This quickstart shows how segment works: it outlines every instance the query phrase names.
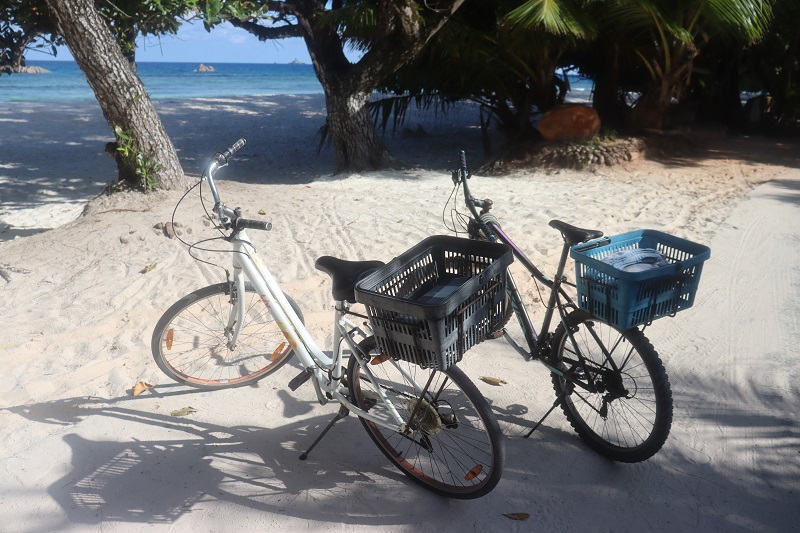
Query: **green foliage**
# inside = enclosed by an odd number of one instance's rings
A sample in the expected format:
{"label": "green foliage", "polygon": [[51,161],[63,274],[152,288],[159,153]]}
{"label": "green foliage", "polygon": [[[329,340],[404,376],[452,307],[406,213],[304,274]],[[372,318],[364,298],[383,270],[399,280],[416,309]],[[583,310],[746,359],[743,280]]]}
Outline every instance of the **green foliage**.
{"label": "green foliage", "polygon": [[742,89],[750,91],[764,91],[773,96],[772,111],[779,120],[800,116],[800,34],[797,29],[800,25],[800,3],[795,0],[776,0],[774,7],[775,15],[769,30],[759,42],[747,49],[744,58],[744,75],[742,81]]}
{"label": "green foliage", "polygon": [[273,20],[269,13],[270,12],[268,2],[264,2],[245,0],[192,0],[193,4],[193,9],[202,14],[202,18],[206,29],[210,31],[212,27],[230,19],[251,20],[262,19],[266,21]]}
{"label": "green foliage", "polygon": [[162,166],[153,156],[153,154],[145,154],[134,140],[130,130],[124,130],[117,125],[114,129],[117,139],[117,151],[124,161],[126,165],[133,169],[138,180],[134,185],[145,192],[152,191],[158,189],[159,185],[157,177],[157,173],[161,170]]}
{"label": "green foliage", "polygon": [[26,50],[31,49],[55,55],[56,51],[56,45],[64,43],[55,32],[54,26],[50,20],[44,0],[1,0],[0,5],[0,73],[19,66],[24,65],[24,54]]}
{"label": "green foliage", "polygon": [[[132,57],[135,53],[135,39],[137,35],[154,35],[175,34],[184,18],[189,17],[197,7],[197,0],[96,0],[95,4],[98,11],[108,23],[124,53]],[[57,34],[44,0],[2,0],[0,4],[0,69],[13,63],[15,55],[20,55],[29,49],[38,49],[56,55],[56,45],[63,44],[63,39]]]}
{"label": "green foliage", "polygon": [[590,15],[590,5],[594,0],[529,0],[508,13],[507,18],[512,23],[530,29],[540,29],[550,34],[588,38],[594,34],[596,27]]}
{"label": "green foliage", "polygon": [[630,38],[637,45],[637,53],[654,78],[669,76],[699,54],[702,47],[712,38],[748,43],[758,40],[767,29],[772,16],[772,0],[715,0],[671,2],[651,0],[616,0],[616,17],[628,30]]}
{"label": "green foliage", "polygon": [[485,125],[494,120],[511,140],[533,135],[531,116],[534,105],[543,112],[559,104],[561,96],[558,88],[564,84],[556,73],[556,68],[568,66],[561,61],[565,53],[597,30],[594,23],[586,14],[592,0],[534,1],[504,0],[497,2],[467,2],[420,55],[384,85],[383,91],[412,95],[427,108],[436,101],[431,96],[439,96],[444,104],[461,99],[474,101],[481,105]]}

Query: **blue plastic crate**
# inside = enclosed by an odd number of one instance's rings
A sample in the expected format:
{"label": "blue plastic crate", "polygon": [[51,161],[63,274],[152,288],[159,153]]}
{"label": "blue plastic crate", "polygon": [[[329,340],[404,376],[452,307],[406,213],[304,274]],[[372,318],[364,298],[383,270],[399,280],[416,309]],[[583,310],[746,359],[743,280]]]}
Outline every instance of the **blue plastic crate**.
{"label": "blue plastic crate", "polygon": [[[622,330],[649,323],[658,318],[670,316],[693,305],[704,261],[710,257],[710,251],[708,247],[655,230],[640,230],[604,238],[572,246],[570,255],[575,261],[579,306],[593,315],[604,320]],[[655,249],[666,258],[667,265],[640,272],[629,272],[621,270],[603,261],[618,252],[637,249]]]}

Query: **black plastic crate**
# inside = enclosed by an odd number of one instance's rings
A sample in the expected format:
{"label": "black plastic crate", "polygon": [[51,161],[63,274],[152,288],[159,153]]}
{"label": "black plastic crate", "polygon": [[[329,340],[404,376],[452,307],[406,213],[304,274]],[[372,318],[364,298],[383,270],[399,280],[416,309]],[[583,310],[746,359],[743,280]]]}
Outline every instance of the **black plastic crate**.
{"label": "black plastic crate", "polygon": [[358,283],[355,292],[357,301],[365,305],[379,348],[394,358],[412,362],[421,366],[443,370],[461,360],[465,352],[493,331],[507,312],[506,283],[508,266],[514,260],[511,250],[507,245],[447,236],[434,236],[426,239]]}

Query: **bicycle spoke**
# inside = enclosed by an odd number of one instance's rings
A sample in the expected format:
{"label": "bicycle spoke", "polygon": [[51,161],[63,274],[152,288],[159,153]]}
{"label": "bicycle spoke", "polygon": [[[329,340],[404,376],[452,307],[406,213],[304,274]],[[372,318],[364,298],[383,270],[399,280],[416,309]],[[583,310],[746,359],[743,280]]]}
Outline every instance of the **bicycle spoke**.
{"label": "bicycle spoke", "polygon": [[562,410],[581,438],[599,452],[615,460],[631,462],[645,460],[658,451],[666,439],[671,424],[672,401],[666,374],[658,356],[642,333],[637,328],[621,332],[582,311],[577,311],[567,320],[571,325],[571,334],[567,335],[563,326],[559,326],[554,336],[552,359],[557,368],[564,372],[564,376],[553,376],[553,382],[557,394],[561,394],[567,386],[568,379],[586,390],[574,386],[562,404]]}
{"label": "bicycle spoke", "polygon": [[[347,375],[352,378],[349,384],[354,402],[363,408],[375,394],[371,392],[379,386],[409,426],[409,434],[403,435],[362,418],[362,423],[372,438],[387,457],[413,480],[447,496],[462,498],[476,497],[489,491],[496,484],[501,472],[502,443],[498,440],[499,430],[487,405],[476,407],[478,400],[485,402],[474,387],[455,366],[445,372],[425,369],[403,361],[387,361],[371,367],[372,380],[366,373],[359,371],[360,366],[356,360],[351,360]],[[388,406],[379,401],[369,406],[370,414],[389,421]],[[375,347],[369,346],[365,354]]]}
{"label": "bicycle spoke", "polygon": [[[244,291],[245,312],[235,320],[242,323],[234,348],[229,347],[228,327],[230,314],[235,312],[235,299],[229,294],[230,284],[224,283],[198,290],[190,298],[180,301],[167,311],[157,325],[152,342],[154,358],[164,372],[177,381],[204,388],[221,388],[251,383],[275,371],[288,361],[294,352],[285,347],[285,339],[277,325],[264,307],[259,295],[249,287]],[[290,299],[290,303],[302,321],[302,315]]]}

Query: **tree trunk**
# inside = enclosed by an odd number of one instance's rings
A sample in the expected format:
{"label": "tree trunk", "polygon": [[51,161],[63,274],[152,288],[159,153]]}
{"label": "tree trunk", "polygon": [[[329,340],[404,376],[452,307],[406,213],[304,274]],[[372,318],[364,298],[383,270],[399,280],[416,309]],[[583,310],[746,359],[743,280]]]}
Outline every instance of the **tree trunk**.
{"label": "tree trunk", "polygon": [[317,76],[324,90],[326,102],[328,136],[332,140],[336,161],[335,172],[374,170],[390,167],[398,168],[404,166],[402,162],[392,156],[378,134],[368,108],[372,89],[380,83],[381,75],[376,73],[373,78],[372,71],[349,63],[344,54],[337,34],[323,31],[315,31],[310,24],[306,24],[304,37]]}
{"label": "tree trunk", "polygon": [[[372,91],[387,77],[416,55],[465,0],[449,0],[437,3],[436,15],[425,20],[421,17],[416,3],[412,0],[381,1],[377,3],[375,35],[368,50],[357,63],[351,64],[344,54],[344,43],[336,27],[324,22],[326,1],[317,0],[313,2],[299,2],[294,6],[300,34],[304,38],[317,76],[324,89],[326,98],[328,133],[333,142],[336,159],[336,172],[347,170],[361,171],[404,166],[402,162],[392,156],[379,136],[369,113],[368,105]],[[342,8],[343,2],[333,2],[334,10]],[[247,27],[250,32],[260,32],[257,28]]]}
{"label": "tree trunk", "polygon": [[[48,6],[56,22],[59,34],[63,37],[70,51],[86,77],[95,94],[107,122],[115,132],[118,145],[128,144],[144,158],[137,164],[134,157],[125,159],[133,172],[139,171],[140,185],[149,186],[141,172],[148,168],[159,187],[167,189],[186,189],[187,181],[171,141],[167,135],[143,85],[131,68],[105,22],[96,11],[92,0],[47,0]],[[129,139],[122,138],[116,132],[119,127]]]}
{"label": "tree trunk", "polygon": [[618,43],[610,39],[605,39],[596,46],[595,60],[599,62],[595,72],[594,87],[592,101],[592,105],[599,114],[602,124],[607,127],[618,128],[624,126],[624,113],[627,109],[620,104],[619,86],[620,72],[620,65],[619,61],[620,55]]}
{"label": "tree trunk", "polygon": [[778,78],[778,89],[775,94],[776,98],[775,107],[778,114],[782,118],[788,118],[793,121],[798,112],[796,101],[792,102],[791,96],[794,84],[793,81],[793,74],[798,57],[798,51],[800,48],[800,35],[795,35],[790,38],[789,46],[786,46],[785,53],[783,60],[783,65]]}
{"label": "tree trunk", "polygon": [[20,72],[22,67],[26,65],[24,54],[28,45],[32,43],[36,38],[37,34],[28,35],[11,50],[11,72]]}
{"label": "tree trunk", "polygon": [[669,84],[664,80],[658,80],[650,84],[636,104],[632,111],[630,116],[631,128],[635,131],[646,129],[651,129],[660,130],[663,128],[664,118],[669,107],[671,94]]}
{"label": "tree trunk", "polygon": [[336,173],[346,170],[360,171],[387,168],[399,168],[404,166],[401,162],[392,156],[378,134],[368,108],[370,96],[368,92],[339,90],[332,86],[326,93],[327,124],[336,157]]}

